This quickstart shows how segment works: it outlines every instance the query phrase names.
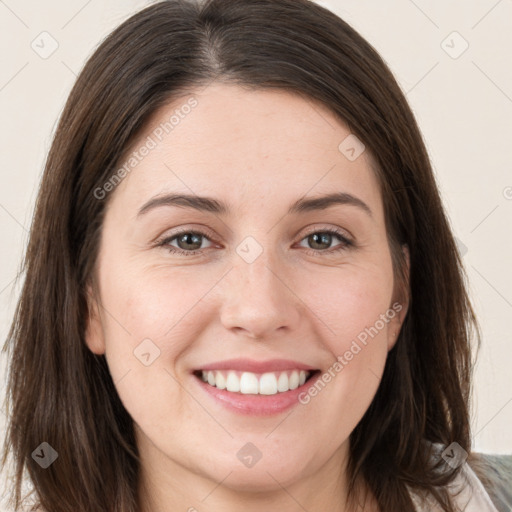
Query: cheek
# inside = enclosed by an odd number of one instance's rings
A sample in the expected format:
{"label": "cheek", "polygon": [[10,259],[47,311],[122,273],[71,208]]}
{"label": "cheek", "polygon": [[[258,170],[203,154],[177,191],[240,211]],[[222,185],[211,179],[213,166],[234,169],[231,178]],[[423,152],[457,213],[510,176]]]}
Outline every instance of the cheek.
{"label": "cheek", "polygon": [[205,303],[201,301],[215,281],[211,277],[202,279],[197,270],[193,272],[191,267],[171,270],[163,268],[148,271],[138,268],[125,268],[123,272],[111,267],[111,272],[105,271],[104,299],[105,307],[108,311],[106,322],[111,330],[107,335],[107,343],[118,345],[117,349],[130,354],[145,339],[150,339],[161,351],[170,354],[180,350],[180,341],[183,346],[188,343],[187,338],[193,337],[196,329],[200,328],[197,318],[204,318]]}
{"label": "cheek", "polygon": [[373,272],[353,268],[325,278],[315,280],[316,286],[310,286],[308,306],[321,321],[317,323],[324,346],[328,351],[331,359],[330,363],[323,373],[322,380],[317,387],[320,393],[324,385],[332,390],[334,403],[344,404],[343,414],[348,415],[345,406],[349,406],[349,415],[355,418],[362,415],[376,392],[384,369],[388,351],[388,338],[391,327],[390,323],[397,313],[391,304],[393,282],[391,270],[387,273],[375,267]]}
{"label": "cheek", "polygon": [[321,329],[325,334],[322,338],[333,354],[339,355],[350,349],[352,342],[357,339],[363,345],[371,339],[382,340],[386,338],[390,319],[395,315],[392,305],[393,278],[391,268],[387,271],[385,266],[374,265],[362,269],[355,266],[338,269],[334,272],[323,275],[316,275],[314,279],[302,285],[304,290],[303,296],[307,298],[307,305],[309,309],[320,322]]}
{"label": "cheek", "polygon": [[336,335],[328,345],[336,356],[343,355],[348,362],[357,361],[361,363],[376,356],[384,357],[387,352],[387,343],[389,332],[389,324],[393,311],[390,305],[391,296],[370,288],[366,290],[359,289],[357,293],[352,293],[347,288],[339,294],[330,312],[330,322]]}
{"label": "cheek", "polygon": [[197,339],[204,325],[198,319],[204,320],[205,305],[201,300],[211,286],[208,281],[190,277],[183,269],[172,272],[162,270],[149,273],[134,269],[121,272],[112,267],[104,273],[104,294],[105,318],[106,356],[111,374],[121,401],[135,422],[151,429],[151,425],[167,425],[170,417],[184,418],[187,414],[186,396],[180,389],[175,369],[183,353],[193,346],[192,340]]}

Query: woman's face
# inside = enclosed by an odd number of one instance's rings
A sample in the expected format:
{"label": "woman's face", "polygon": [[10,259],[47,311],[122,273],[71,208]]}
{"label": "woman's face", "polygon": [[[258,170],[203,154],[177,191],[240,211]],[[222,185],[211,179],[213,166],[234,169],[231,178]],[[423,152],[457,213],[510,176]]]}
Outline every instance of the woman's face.
{"label": "woman's face", "polygon": [[[316,479],[338,478],[346,461],[349,436],[371,403],[380,382],[388,352],[394,345],[407,308],[406,299],[397,296],[379,188],[364,147],[332,113],[317,103],[286,92],[246,90],[233,85],[214,84],[196,94],[186,96],[161,109],[127,155],[124,180],[110,193],[97,264],[99,293],[97,311],[89,320],[86,341],[92,352],[105,355],[119,396],[135,423],[138,444],[146,474],[184,493],[190,490],[199,500],[216,488],[209,500],[233,490],[265,491],[295,489],[297,496]],[[337,193],[338,201],[313,201]],[[171,195],[191,197],[172,202]],[[307,368],[312,376],[303,383]]]}

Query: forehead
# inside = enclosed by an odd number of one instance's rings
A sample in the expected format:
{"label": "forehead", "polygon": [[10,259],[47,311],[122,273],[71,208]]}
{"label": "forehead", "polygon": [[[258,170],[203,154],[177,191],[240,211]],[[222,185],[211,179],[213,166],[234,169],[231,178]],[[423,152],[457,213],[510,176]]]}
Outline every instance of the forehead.
{"label": "forehead", "polygon": [[133,209],[143,201],[154,195],[171,192],[215,196],[240,211],[251,206],[270,208],[279,203],[291,204],[300,197],[340,191],[352,194],[380,209],[380,196],[375,175],[371,167],[373,161],[367,150],[355,159],[349,159],[343,151],[346,144],[353,136],[347,126],[323,105],[305,96],[275,89],[251,90],[234,85],[212,84],[206,88],[177,98],[158,110],[152,117],[141,135],[127,151],[119,164],[129,171],[115,190],[116,202],[121,202]]}

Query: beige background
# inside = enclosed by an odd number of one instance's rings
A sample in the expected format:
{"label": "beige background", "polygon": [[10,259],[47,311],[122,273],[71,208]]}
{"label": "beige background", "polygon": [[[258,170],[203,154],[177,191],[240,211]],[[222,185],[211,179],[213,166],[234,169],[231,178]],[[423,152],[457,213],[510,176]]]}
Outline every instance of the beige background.
{"label": "beige background", "polygon": [[[465,261],[474,302],[483,329],[483,344],[476,373],[473,422],[474,444],[478,451],[512,453],[512,382],[511,375],[512,337],[510,331],[512,316],[512,19],[512,0],[447,1],[407,0],[329,0],[318,2],[336,12],[364,36],[380,53],[394,72],[418,120],[431,156],[447,209]],[[77,74],[92,51],[111,30],[133,13],[152,2],[140,0],[66,0],[0,0],[0,38],[1,44],[0,91],[1,124],[0,215],[0,341],[5,339],[19,291],[13,284],[25,245],[42,168],[56,122]],[[42,37],[46,51],[59,44],[53,55],[42,58],[30,45],[42,52]],[[2,400],[5,383],[5,359],[0,358]],[[4,432],[5,416],[2,408],[0,415],[0,432]]]}

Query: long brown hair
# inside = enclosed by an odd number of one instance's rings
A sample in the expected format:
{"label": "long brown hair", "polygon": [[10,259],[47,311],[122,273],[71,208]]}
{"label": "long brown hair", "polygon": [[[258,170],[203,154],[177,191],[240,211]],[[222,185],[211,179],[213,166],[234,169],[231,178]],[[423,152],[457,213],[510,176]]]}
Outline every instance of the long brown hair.
{"label": "long brown hair", "polygon": [[[111,178],[120,164],[122,155],[137,138],[154,112],[173,98],[216,80],[256,89],[279,88],[325,104],[364,144],[373,157],[383,199],[387,231],[397,281],[410,292],[409,310],[396,345],[389,353],[382,381],[371,406],[350,436],[350,497],[359,478],[365,479],[383,511],[414,509],[407,488],[429,491],[447,512],[455,509],[444,487],[459,473],[425,448],[425,441],[446,446],[455,441],[470,453],[469,410],[472,338],[479,344],[480,333],[465,287],[466,279],[418,126],[405,98],[387,66],[370,44],[335,14],[307,0],[208,0],[204,2],[173,0],[151,5],[124,22],[98,47],[81,72],[63,110],[44,170],[23,267],[25,281],[5,346],[10,358],[7,403],[10,418],[2,464],[11,452],[15,465],[16,488],[12,502],[17,511],[22,504],[21,484],[26,470],[42,508],[50,512],[136,512],[138,505],[137,489],[139,461],[132,420],[120,401],[103,356],[94,355],[85,345],[84,332],[88,311],[86,289],[93,277],[103,216],[110,196],[98,199],[94,192]],[[58,460],[44,470],[30,454],[44,441],[58,452]],[[402,243],[410,250],[410,279],[405,278]]]}

